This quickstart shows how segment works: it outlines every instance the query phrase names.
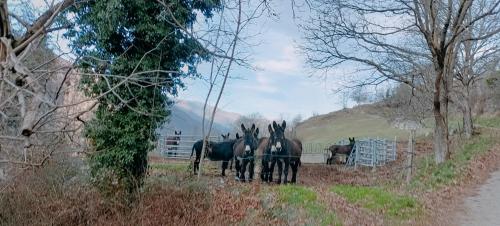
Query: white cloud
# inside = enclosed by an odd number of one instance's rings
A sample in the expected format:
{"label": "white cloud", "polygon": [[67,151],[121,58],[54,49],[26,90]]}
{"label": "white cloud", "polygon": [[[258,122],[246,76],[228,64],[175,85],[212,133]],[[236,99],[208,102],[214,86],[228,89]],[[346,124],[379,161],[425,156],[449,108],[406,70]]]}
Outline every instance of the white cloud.
{"label": "white cloud", "polygon": [[261,73],[257,73],[255,78],[256,82],[255,84],[247,84],[240,86],[244,89],[249,90],[253,92],[274,93],[278,92],[278,88],[275,84],[274,86],[272,79],[268,75]]}
{"label": "white cloud", "polygon": [[268,86],[250,85],[244,85],[240,88],[253,92],[262,93],[266,93],[270,94],[278,92],[277,87],[272,86]]}
{"label": "white cloud", "polygon": [[287,74],[299,72],[301,67],[302,63],[291,42],[287,43],[287,45],[283,46],[280,53],[272,59],[265,59],[259,60],[254,64],[257,68],[266,72],[278,73]]}
{"label": "white cloud", "polygon": [[271,85],[272,82],[270,78],[267,76],[261,73],[257,73],[259,74],[256,74],[256,80],[258,84],[259,85],[264,86]]}

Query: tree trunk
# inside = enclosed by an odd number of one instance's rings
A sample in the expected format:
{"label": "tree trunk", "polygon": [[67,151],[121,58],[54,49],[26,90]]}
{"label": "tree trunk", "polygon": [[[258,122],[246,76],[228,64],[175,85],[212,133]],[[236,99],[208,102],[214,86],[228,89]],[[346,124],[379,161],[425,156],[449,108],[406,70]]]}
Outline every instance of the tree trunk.
{"label": "tree trunk", "polygon": [[435,122],[434,135],[434,142],[435,162],[438,164],[443,162],[449,158],[449,142],[447,110],[448,106],[448,99],[445,72],[443,69],[438,67],[436,71],[436,76],[434,91],[433,109]]}
{"label": "tree trunk", "polygon": [[434,144],[435,160],[438,164],[443,162],[449,158],[449,147],[448,143],[449,139],[448,134],[448,127],[446,122],[447,120],[447,116],[440,113],[436,113],[436,109],[434,109],[435,122],[434,137]]}
{"label": "tree trunk", "polygon": [[473,126],[472,113],[470,100],[468,96],[465,98],[465,102],[462,111],[463,109],[463,123],[464,131],[466,138],[471,138],[472,136],[473,130]]}

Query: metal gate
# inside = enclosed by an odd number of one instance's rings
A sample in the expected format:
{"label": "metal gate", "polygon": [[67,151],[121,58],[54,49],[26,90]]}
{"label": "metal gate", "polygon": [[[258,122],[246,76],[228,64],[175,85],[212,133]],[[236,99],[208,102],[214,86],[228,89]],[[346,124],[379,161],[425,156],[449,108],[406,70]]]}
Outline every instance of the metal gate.
{"label": "metal gate", "polygon": [[384,165],[388,163],[397,159],[397,146],[396,148],[397,141],[397,137],[393,140],[384,139],[364,138],[356,141],[353,151],[354,155],[351,154],[349,163],[354,163],[355,166],[361,165],[366,166],[379,166]]}
{"label": "metal gate", "polygon": [[[189,159],[191,155],[192,150],[194,143],[201,139],[201,136],[197,135],[182,135],[168,134],[164,136],[160,136],[157,143],[156,150],[163,156],[167,158],[178,159]],[[218,142],[221,141],[218,136],[210,136],[208,140]]]}

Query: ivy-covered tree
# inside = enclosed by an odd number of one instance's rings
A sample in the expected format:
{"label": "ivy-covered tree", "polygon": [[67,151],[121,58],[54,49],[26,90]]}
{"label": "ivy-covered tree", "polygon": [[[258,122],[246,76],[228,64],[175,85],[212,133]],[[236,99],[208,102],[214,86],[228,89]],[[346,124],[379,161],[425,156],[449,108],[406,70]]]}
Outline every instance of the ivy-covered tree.
{"label": "ivy-covered tree", "polygon": [[168,94],[173,95],[183,86],[182,79],[187,76],[196,76],[196,63],[208,59],[209,55],[193,37],[187,34],[185,29],[190,29],[196,21],[198,12],[209,18],[222,4],[217,0],[166,0],[161,4],[155,1],[132,0],[83,1],[73,9],[76,26],[65,35],[72,39],[72,46],[77,54],[83,56],[79,66],[87,75],[82,77],[81,86],[87,96],[98,97],[99,103],[94,119],[86,124],[85,135],[92,143],[93,151],[89,157],[92,179],[103,191],[116,193],[117,189],[129,194],[141,185],[147,166],[147,153],[153,148],[156,137],[155,130],[168,117],[169,113],[166,108],[169,103]]}

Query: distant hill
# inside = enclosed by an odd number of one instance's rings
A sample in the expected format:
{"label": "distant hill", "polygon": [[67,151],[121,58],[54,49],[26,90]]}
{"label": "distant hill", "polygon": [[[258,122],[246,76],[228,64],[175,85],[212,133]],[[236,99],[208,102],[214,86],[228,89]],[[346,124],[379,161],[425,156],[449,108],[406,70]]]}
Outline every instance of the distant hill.
{"label": "distant hill", "polygon": [[[300,123],[296,130],[297,137],[305,143],[325,143],[330,144],[349,137],[360,137],[385,138],[394,139],[396,136],[398,140],[407,140],[409,134],[407,130],[403,129],[414,122],[409,122],[397,120],[389,119],[386,113],[389,109],[373,104],[364,105],[312,117]],[[427,132],[421,128],[420,133]]]}
{"label": "distant hill", "polygon": [[[167,134],[173,134],[175,130],[181,130],[183,135],[194,135],[202,137],[202,127],[203,103],[194,101],[179,100],[171,107],[171,115],[168,122],[159,129],[160,134],[164,135]],[[232,131],[233,123],[240,118],[239,114],[218,109],[216,115],[212,131],[213,136]],[[214,109],[211,105],[206,109],[210,112]],[[208,117],[206,124],[208,127]]]}

